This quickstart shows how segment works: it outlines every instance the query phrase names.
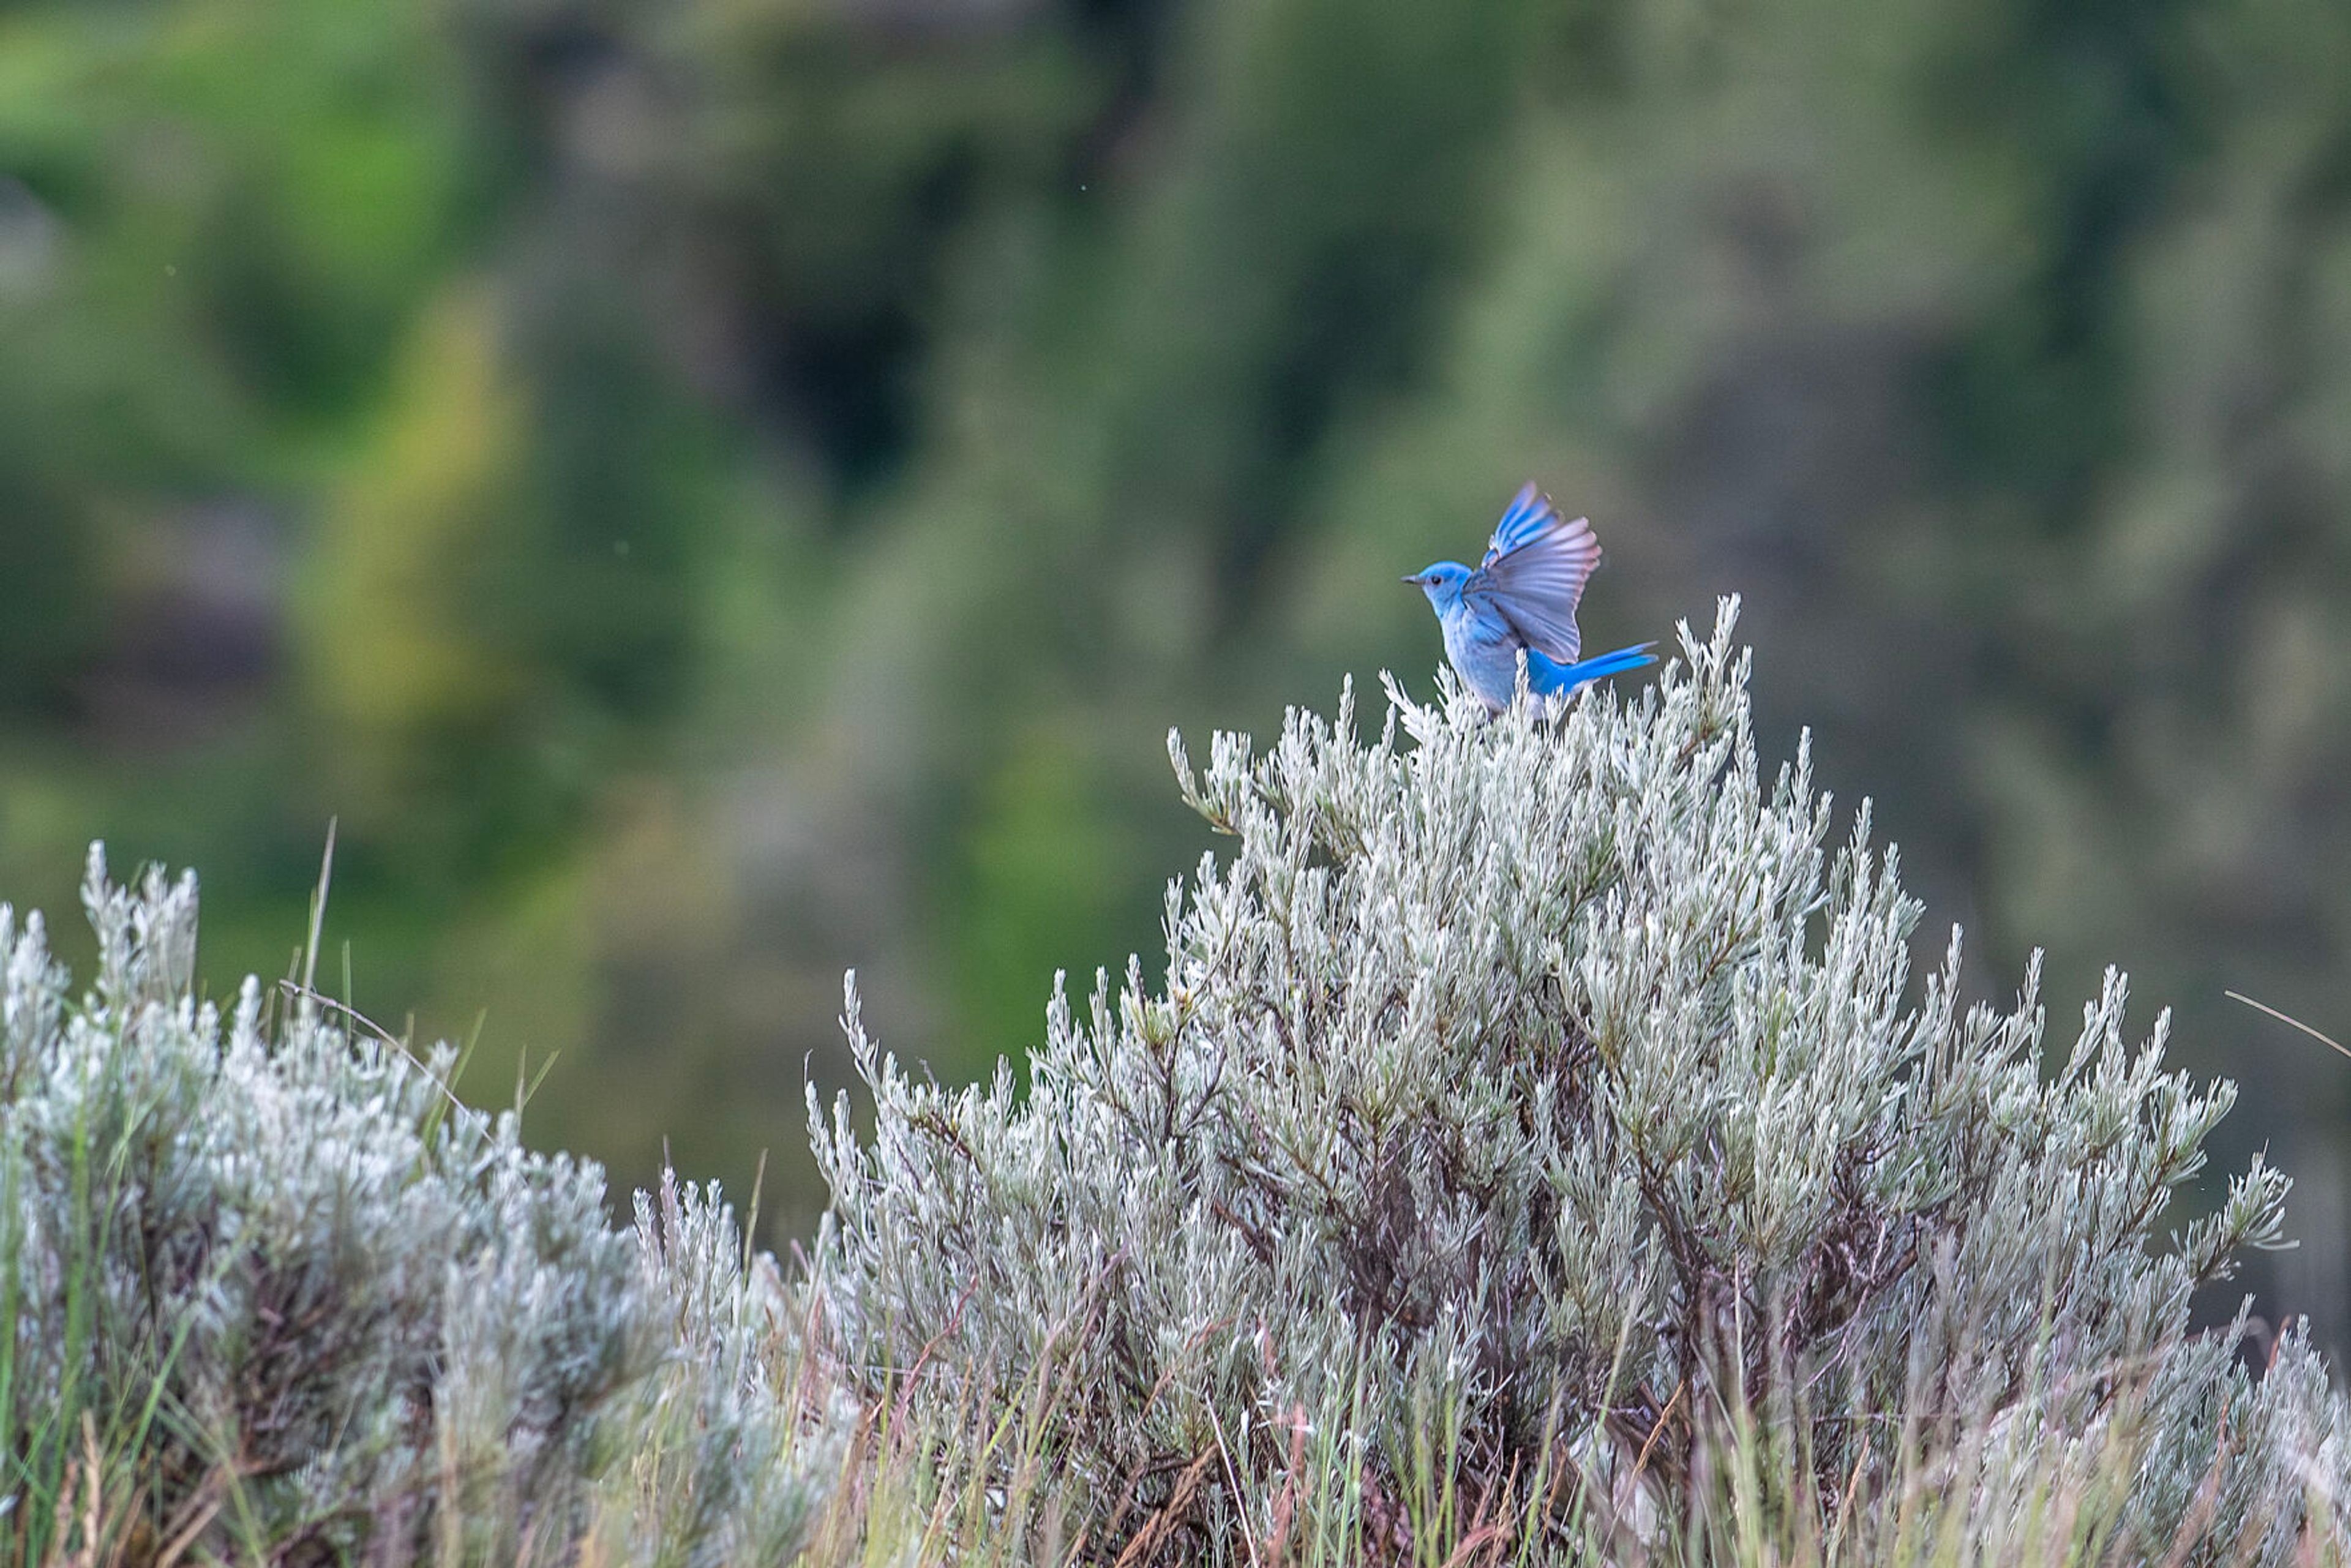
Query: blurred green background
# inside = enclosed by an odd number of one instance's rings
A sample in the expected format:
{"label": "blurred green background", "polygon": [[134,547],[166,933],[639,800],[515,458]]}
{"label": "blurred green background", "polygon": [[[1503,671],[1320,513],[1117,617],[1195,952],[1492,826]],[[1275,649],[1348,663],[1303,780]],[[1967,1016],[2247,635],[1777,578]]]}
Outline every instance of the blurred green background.
{"label": "blurred green background", "polygon": [[1610,555],[1584,613],[1589,646],[1651,638],[1742,591],[1770,762],[1813,726],[1819,774],[1849,802],[1867,794],[1930,906],[1922,949],[1962,922],[1985,994],[2011,991],[2032,946],[2048,946],[2055,1035],[2108,961],[2134,971],[2142,1019],[2175,1003],[2180,1060],[2247,1086],[2220,1152],[2233,1164],[2264,1145],[2297,1176],[2298,1251],[2264,1267],[2265,1304],[2351,1330],[2351,1063],[2222,998],[2231,987],[2351,1038],[2351,15],[2335,0],[1793,0],[1774,7],[1674,0],[18,0],[0,5],[0,893],[68,918],[85,842],[202,872],[211,984],[287,973],[330,817],[340,821],[325,982],[392,1029],[481,1039],[466,1091],[494,1103],[553,1057],[528,1126],[643,1183],[664,1156],[743,1193],[764,1148],[773,1236],[810,1223],[800,1086],[840,1082],[840,973],[854,964],[884,1043],[957,1079],[1035,1040],[1054,968],[1081,976],[1155,946],[1163,885],[1210,845],[1165,777],[1165,730],[1253,729],[1388,665],[1426,690],[1439,644],[1405,570],[1476,551],[1503,501],[1529,476],[1597,521]]}

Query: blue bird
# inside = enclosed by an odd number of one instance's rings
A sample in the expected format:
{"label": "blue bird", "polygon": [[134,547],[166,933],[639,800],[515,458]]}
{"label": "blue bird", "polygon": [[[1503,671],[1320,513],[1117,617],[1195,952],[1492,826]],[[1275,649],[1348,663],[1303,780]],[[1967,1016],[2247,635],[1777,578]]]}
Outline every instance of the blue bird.
{"label": "blue bird", "polygon": [[1541,695],[1563,695],[1583,683],[1656,662],[1646,642],[1578,663],[1581,639],[1574,615],[1583,589],[1601,558],[1601,548],[1587,518],[1563,519],[1551,499],[1531,482],[1521,489],[1501,518],[1478,569],[1444,559],[1401,580],[1422,588],[1441,624],[1447,658],[1472,691],[1496,714],[1509,706],[1516,688],[1520,655],[1523,650],[1530,688]]}

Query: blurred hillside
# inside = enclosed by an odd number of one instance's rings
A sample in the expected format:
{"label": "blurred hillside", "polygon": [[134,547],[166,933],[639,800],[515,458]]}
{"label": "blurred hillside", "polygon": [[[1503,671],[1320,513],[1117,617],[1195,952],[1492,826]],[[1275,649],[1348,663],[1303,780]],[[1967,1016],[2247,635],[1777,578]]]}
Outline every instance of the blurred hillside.
{"label": "blurred hillside", "polygon": [[807,1218],[802,1073],[837,1078],[840,971],[857,966],[878,1036],[952,1079],[1035,1039],[1052,972],[1152,957],[1163,883],[1210,845],[1166,780],[1165,729],[1251,728],[1387,665],[1426,686],[1439,644],[1405,570],[1478,549],[1500,503],[1529,476],[1595,520],[1610,554],[1584,615],[1593,646],[1652,637],[1738,590],[1777,747],[1810,724],[1820,777],[1875,812],[1932,902],[1922,946],[1965,924],[1978,986],[2004,995],[2039,943],[2060,999],[2126,966],[2146,1017],[2176,1003],[2182,1061],[2246,1083],[2217,1164],[2264,1144],[2302,1179],[2271,1300],[2351,1332],[2351,1064],[2227,1001],[2229,987],[2351,1038],[2351,13],[2327,0],[2007,0],[1732,7],[1653,0],[25,0],[0,9],[0,891],[62,911],[88,840],[202,871],[211,982],[287,972],[329,817],[341,830],[324,976],[387,1027],[481,1039],[468,1092],[493,1103],[554,1054],[532,1129],[644,1182],[663,1155],[744,1192],[761,1148],[783,1228]]}

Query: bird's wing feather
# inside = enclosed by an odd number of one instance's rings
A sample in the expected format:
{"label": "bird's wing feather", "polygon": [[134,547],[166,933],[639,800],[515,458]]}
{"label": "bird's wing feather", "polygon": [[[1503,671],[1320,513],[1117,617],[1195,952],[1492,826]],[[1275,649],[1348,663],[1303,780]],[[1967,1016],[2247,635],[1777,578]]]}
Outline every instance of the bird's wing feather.
{"label": "bird's wing feather", "polygon": [[1463,586],[1464,599],[1505,619],[1527,644],[1556,661],[1572,664],[1578,656],[1581,637],[1574,617],[1580,596],[1602,553],[1587,518],[1563,519],[1551,499],[1531,483],[1521,489],[1498,525],[1486,555]]}

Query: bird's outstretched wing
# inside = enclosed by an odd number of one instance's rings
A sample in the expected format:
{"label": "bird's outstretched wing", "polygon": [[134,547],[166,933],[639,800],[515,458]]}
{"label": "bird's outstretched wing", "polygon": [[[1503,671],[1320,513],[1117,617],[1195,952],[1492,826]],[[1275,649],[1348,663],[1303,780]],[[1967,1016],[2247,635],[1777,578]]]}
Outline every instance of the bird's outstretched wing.
{"label": "bird's outstretched wing", "polygon": [[1465,599],[1502,617],[1529,646],[1560,663],[1573,663],[1578,656],[1581,638],[1574,616],[1580,596],[1602,553],[1587,518],[1563,519],[1554,504],[1531,481],[1518,494],[1498,525],[1483,560],[1462,586]]}

